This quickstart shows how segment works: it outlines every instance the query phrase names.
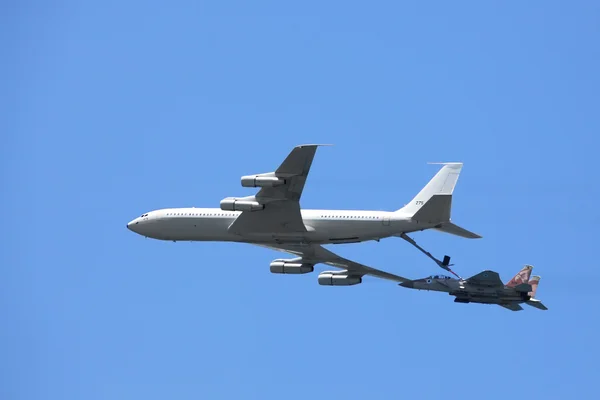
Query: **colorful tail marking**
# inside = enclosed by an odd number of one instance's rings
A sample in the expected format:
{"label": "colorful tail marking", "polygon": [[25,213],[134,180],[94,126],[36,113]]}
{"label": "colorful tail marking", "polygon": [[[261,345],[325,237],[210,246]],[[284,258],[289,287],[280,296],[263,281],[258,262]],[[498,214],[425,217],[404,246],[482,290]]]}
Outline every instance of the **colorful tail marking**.
{"label": "colorful tail marking", "polygon": [[532,283],[528,281],[530,277],[532,272],[533,266],[529,265],[525,265],[510,281],[506,283],[506,286],[510,287],[514,287],[524,283]]}
{"label": "colorful tail marking", "polygon": [[532,290],[527,294],[532,298],[534,298],[538,287],[541,276],[533,276],[529,281],[530,286],[531,284]]}

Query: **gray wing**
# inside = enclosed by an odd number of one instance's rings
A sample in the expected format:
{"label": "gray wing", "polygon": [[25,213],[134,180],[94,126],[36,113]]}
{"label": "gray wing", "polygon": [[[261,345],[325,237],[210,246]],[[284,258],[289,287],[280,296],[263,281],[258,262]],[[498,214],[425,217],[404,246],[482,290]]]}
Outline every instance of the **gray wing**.
{"label": "gray wing", "polygon": [[270,244],[266,245],[262,244],[256,244],[259,246],[285,252],[299,256],[308,262],[325,264],[346,270],[353,276],[357,276],[361,277],[365,275],[369,275],[398,282],[408,281],[409,279],[393,274],[370,267],[364,265],[339,256],[319,245],[314,244],[298,245],[283,244],[281,245]]}
{"label": "gray wing", "polygon": [[318,145],[297,145],[275,172],[255,176],[268,176],[281,178],[285,180],[284,184],[278,186],[261,188],[254,197],[260,204],[265,204],[265,208],[260,211],[244,211],[240,215],[228,229],[234,233],[252,232],[257,233],[283,232],[288,233],[307,231],[302,219],[299,203]]}
{"label": "gray wing", "polygon": [[466,281],[468,284],[475,285],[493,287],[505,287],[499,276],[497,272],[486,270],[467,279]]}
{"label": "gray wing", "polygon": [[510,310],[513,311],[520,311],[524,309],[517,303],[507,303],[505,304],[499,304],[500,306]]}

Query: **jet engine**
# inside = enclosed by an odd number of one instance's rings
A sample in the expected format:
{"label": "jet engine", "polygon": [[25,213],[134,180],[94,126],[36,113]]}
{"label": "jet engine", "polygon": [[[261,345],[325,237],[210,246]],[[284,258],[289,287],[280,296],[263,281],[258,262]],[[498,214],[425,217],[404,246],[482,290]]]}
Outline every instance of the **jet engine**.
{"label": "jet engine", "polygon": [[253,175],[249,176],[243,176],[241,179],[241,183],[243,187],[273,187],[282,185],[286,183],[285,179],[280,178],[275,176],[260,176]]}
{"label": "jet engine", "polygon": [[349,286],[359,284],[362,282],[362,278],[358,276],[352,276],[344,273],[348,271],[337,272],[339,271],[325,271],[320,273],[318,277],[318,282],[320,285],[335,286]]}
{"label": "jet engine", "polygon": [[272,273],[283,274],[301,274],[310,273],[314,271],[314,264],[304,262],[300,259],[285,260],[281,259],[277,259],[270,263],[270,270]]}
{"label": "jet engine", "polygon": [[257,211],[265,209],[265,205],[253,200],[239,199],[230,197],[224,199],[220,202],[220,206],[221,210],[228,211]]}
{"label": "jet engine", "polygon": [[523,299],[523,301],[527,301],[531,300],[531,295],[530,297],[529,293],[525,292],[526,293],[522,292],[520,294],[521,299]]}

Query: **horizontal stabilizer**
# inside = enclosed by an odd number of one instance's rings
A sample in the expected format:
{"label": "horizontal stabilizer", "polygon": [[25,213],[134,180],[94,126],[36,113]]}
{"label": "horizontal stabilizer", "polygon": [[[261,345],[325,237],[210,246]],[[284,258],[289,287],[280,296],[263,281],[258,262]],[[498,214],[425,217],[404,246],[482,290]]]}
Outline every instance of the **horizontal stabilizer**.
{"label": "horizontal stabilizer", "polygon": [[439,231],[447,233],[466,238],[476,239],[477,238],[481,238],[483,237],[475,233],[469,231],[454,224],[450,222],[443,222],[439,227],[433,228]]}
{"label": "horizontal stabilizer", "polygon": [[548,309],[540,300],[534,299],[533,298],[529,300],[525,303],[535,308],[537,308],[541,310],[548,310]]}
{"label": "horizontal stabilizer", "polygon": [[500,306],[510,310],[513,311],[520,311],[524,309],[517,303],[507,303],[505,304],[499,304]]}

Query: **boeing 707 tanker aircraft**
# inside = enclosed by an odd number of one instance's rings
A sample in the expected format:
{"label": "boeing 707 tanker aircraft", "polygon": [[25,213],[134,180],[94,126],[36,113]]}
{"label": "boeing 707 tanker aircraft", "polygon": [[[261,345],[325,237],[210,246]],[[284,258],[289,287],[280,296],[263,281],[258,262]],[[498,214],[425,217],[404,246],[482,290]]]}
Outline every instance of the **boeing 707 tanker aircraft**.
{"label": "boeing 707 tanker aircraft", "polygon": [[354,243],[396,236],[409,241],[436,261],[441,267],[449,270],[447,260],[443,263],[437,260],[414,243],[405,233],[433,229],[468,238],[482,237],[453,224],[450,220],[452,194],[463,163],[446,163],[409,204],[393,212],[353,210],[301,210],[299,201],[318,145],[301,145],[294,148],[276,171],[241,177],[242,187],[260,188],[256,195],[244,197],[228,197],[222,200],[219,208],[176,208],[156,210],[144,214],[128,223],[127,228],[143,236],[161,240],[178,241],[222,241],[243,242],[262,246],[296,255],[291,259],[276,259],[270,265],[271,273],[300,274],[313,272],[315,264],[322,263],[342,269],[337,271],[326,271],[319,274],[318,284],[334,286],[347,286],[361,283],[363,275],[370,275],[399,282],[407,281],[403,277],[368,267],[341,257],[324,248],[322,244]]}

